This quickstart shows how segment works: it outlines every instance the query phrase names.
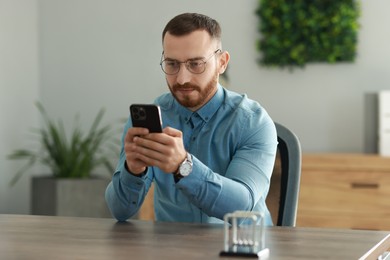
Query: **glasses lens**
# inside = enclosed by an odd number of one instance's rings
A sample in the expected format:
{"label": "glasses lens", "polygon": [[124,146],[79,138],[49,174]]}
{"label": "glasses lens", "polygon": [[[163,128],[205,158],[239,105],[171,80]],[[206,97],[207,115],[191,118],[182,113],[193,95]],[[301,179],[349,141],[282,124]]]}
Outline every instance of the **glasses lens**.
{"label": "glasses lens", "polygon": [[167,60],[163,60],[161,64],[162,70],[167,74],[175,74],[179,71],[180,67],[180,63],[176,61]]}
{"label": "glasses lens", "polygon": [[187,69],[191,72],[195,74],[199,74],[204,72],[205,70],[205,62],[202,60],[193,60],[191,61],[187,61],[186,64]]}

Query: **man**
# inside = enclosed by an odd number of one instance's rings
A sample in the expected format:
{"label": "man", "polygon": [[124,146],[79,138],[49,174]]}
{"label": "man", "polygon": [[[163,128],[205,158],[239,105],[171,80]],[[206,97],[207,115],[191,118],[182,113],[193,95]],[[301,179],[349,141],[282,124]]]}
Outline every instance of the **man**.
{"label": "man", "polygon": [[170,92],[158,97],[155,102],[161,107],[163,126],[163,133],[149,133],[147,129],[132,127],[131,119],[127,122],[122,140],[122,149],[119,162],[112,180],[106,191],[106,200],[113,216],[122,222],[134,215],[140,207],[153,181],[155,186],[154,203],[156,221],[165,221],[211,223],[223,223],[224,214],[239,210],[264,212],[266,225],[272,225],[272,221],[265,203],[273,167],[277,144],[276,130],[273,122],[265,110],[256,102],[236,93],[224,89],[219,83],[219,75],[225,72],[230,57],[228,52],[222,50],[220,26],[216,21],[204,15],[192,13],[184,13],[173,18],[166,26],[162,35],[163,50],[161,64]]}

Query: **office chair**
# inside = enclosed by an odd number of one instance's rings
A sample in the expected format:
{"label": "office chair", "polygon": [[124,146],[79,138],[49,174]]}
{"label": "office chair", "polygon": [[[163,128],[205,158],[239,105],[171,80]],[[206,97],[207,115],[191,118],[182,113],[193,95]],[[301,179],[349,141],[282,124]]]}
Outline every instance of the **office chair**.
{"label": "office chair", "polygon": [[267,205],[271,213],[275,225],[280,226],[295,226],[297,213],[301,171],[301,150],[300,143],[296,135],[286,127],[278,123],[275,123],[278,140],[278,150],[275,162],[274,170],[272,175],[269,193],[266,199]]}

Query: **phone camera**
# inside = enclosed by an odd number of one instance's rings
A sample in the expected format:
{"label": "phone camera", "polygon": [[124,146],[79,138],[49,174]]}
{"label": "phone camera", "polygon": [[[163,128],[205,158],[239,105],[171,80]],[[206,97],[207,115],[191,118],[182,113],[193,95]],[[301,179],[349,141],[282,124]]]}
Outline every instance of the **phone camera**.
{"label": "phone camera", "polygon": [[133,107],[132,111],[134,119],[139,120],[145,120],[146,118],[146,112],[144,108],[142,107]]}
{"label": "phone camera", "polygon": [[142,117],[146,117],[146,113],[144,109],[142,108],[140,108],[139,115]]}

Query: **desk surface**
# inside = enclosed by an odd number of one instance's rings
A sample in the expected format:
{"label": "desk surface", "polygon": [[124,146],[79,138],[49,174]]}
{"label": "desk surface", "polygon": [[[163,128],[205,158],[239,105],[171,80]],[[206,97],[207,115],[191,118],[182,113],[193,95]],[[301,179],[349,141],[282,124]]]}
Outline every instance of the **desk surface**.
{"label": "desk surface", "polygon": [[[0,259],[127,259],[231,259],[237,258],[219,258],[219,253],[223,248],[223,225],[205,225],[152,222],[132,220],[124,223],[118,223],[112,219],[103,219],[18,215],[0,215]],[[270,250],[270,259],[358,259],[366,252],[389,233],[381,231],[337,230],[332,229],[271,227],[266,230],[266,245]]]}

